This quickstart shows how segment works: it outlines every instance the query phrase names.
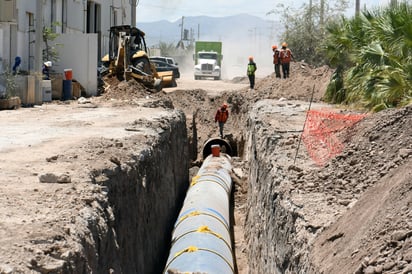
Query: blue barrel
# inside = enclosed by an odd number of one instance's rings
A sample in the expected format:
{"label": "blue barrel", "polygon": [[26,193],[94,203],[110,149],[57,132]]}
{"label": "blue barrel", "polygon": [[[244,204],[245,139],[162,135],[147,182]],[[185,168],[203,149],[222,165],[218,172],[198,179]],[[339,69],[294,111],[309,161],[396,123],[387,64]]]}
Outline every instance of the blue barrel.
{"label": "blue barrel", "polygon": [[63,94],[62,99],[65,100],[71,100],[72,98],[72,80],[63,80]]}

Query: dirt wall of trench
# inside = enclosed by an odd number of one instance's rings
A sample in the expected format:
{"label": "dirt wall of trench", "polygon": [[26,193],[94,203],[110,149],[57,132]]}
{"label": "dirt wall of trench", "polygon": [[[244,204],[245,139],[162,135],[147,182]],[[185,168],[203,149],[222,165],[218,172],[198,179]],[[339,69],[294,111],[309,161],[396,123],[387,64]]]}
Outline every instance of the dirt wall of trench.
{"label": "dirt wall of trench", "polygon": [[248,253],[249,267],[259,273],[408,273],[412,270],[411,243],[412,236],[410,219],[412,215],[410,190],[412,174],[410,170],[412,155],[411,139],[412,133],[411,106],[398,110],[390,110],[369,116],[348,131],[339,133],[345,145],[343,152],[324,166],[319,168],[310,160],[303,145],[296,155],[299,144],[299,133],[302,129],[305,105],[269,100],[264,100],[256,103],[253,107],[248,120],[247,158],[250,165],[247,210],[245,225],[245,233],[249,248]]}
{"label": "dirt wall of trench", "polygon": [[300,256],[306,247],[306,239],[302,238],[296,226],[299,218],[288,198],[284,188],[288,181],[288,168],[295,155],[295,151],[298,141],[297,137],[302,127],[302,117],[305,107],[298,103],[285,103],[274,100],[263,100],[257,102],[251,110],[248,121],[248,133],[246,155],[250,166],[247,208],[247,214],[245,224],[245,233],[249,248],[248,253],[249,267],[259,273],[285,273],[286,269],[294,273],[307,273],[299,263]]}
{"label": "dirt wall of trench", "polygon": [[[166,108],[140,108],[135,110],[136,119],[124,124],[123,130],[131,133],[124,138],[90,138],[56,155],[50,155],[46,160],[48,174],[41,174],[41,182],[32,182],[29,190],[35,200],[28,199],[20,202],[30,206],[38,213],[33,216],[40,216],[40,210],[47,210],[42,219],[28,222],[27,226],[19,225],[23,235],[9,242],[7,237],[2,237],[3,245],[0,254],[0,273],[161,273],[166,263],[169,249],[172,228],[189,184],[189,161],[186,119],[183,112]],[[2,231],[5,235],[10,232]]]}
{"label": "dirt wall of trench", "polygon": [[114,220],[106,220],[109,227],[107,235],[100,235],[94,227],[89,227],[95,237],[107,237],[108,246],[101,243],[102,239],[95,240],[96,254],[99,254],[99,260],[93,272],[98,273],[107,273],[108,269],[113,269],[115,273],[162,273],[168,254],[171,232],[178,211],[188,186],[188,148],[185,118],[181,112],[172,119],[160,121],[137,121],[132,127],[136,129],[149,122],[151,128],[155,129],[158,134],[146,140],[143,145],[132,138],[124,141],[117,153],[115,149],[107,155],[110,164],[96,171],[92,179],[107,190],[108,196],[108,205],[113,213]]}

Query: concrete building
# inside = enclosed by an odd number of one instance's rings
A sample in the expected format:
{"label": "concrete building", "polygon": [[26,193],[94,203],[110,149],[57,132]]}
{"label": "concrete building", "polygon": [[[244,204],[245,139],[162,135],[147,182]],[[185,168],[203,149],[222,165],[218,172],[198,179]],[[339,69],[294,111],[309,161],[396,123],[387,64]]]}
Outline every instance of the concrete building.
{"label": "concrete building", "polygon": [[[95,95],[97,91],[97,68],[99,60],[107,53],[108,49],[109,30],[111,26],[116,25],[131,24],[133,18],[135,18],[136,0],[15,0],[0,0],[0,73],[7,68],[12,68],[17,55],[21,58],[20,70],[32,75],[36,70],[36,33],[36,9],[37,1],[40,1],[42,14],[41,22],[43,27],[49,28],[58,35],[57,39],[48,42],[49,46],[55,47],[59,58],[53,62],[52,72],[63,73],[64,69],[71,68],[73,72],[73,77],[85,88],[87,95]],[[47,45],[43,40],[41,44],[43,52]],[[46,60],[44,53],[42,63]]]}

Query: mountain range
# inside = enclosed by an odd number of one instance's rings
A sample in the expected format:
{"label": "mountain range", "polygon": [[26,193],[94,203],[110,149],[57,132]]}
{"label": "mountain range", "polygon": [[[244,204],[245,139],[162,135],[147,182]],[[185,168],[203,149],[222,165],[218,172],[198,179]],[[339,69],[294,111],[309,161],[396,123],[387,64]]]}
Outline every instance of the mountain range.
{"label": "mountain range", "polygon": [[[232,72],[243,73],[245,62],[247,62],[249,56],[254,56],[256,62],[261,64],[260,69],[264,65],[272,71],[272,53],[271,45],[280,43],[278,39],[284,31],[284,27],[278,22],[271,20],[264,20],[259,17],[246,14],[240,14],[235,16],[221,17],[198,16],[188,17],[172,22],[165,20],[147,23],[138,23],[137,27],[146,33],[146,42],[148,46],[156,48],[160,42],[177,45],[183,35],[185,29],[187,30],[188,38],[197,41],[222,41],[223,60],[225,68]],[[185,44],[190,43],[185,40]],[[191,69],[193,64],[189,64]]]}
{"label": "mountain range", "polygon": [[192,38],[195,40],[204,40],[223,41],[228,40],[236,42],[237,41],[244,43],[253,42],[275,41],[284,28],[277,22],[270,20],[264,20],[259,17],[246,14],[237,15],[225,17],[214,17],[204,16],[182,17],[182,19],[172,22],[164,20],[146,23],[138,23],[137,27],[143,30],[146,34],[146,41],[150,47],[156,45],[160,42],[175,43],[179,42],[185,29],[188,31],[188,38]]}

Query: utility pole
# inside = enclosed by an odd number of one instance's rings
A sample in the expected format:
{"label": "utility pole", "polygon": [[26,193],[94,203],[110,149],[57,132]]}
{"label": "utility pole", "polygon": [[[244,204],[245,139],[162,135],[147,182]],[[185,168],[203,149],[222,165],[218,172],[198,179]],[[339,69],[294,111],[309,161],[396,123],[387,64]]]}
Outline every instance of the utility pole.
{"label": "utility pole", "polygon": [[42,49],[43,39],[42,35],[43,29],[43,0],[36,0],[36,11],[35,34],[35,65],[34,69],[35,77],[35,104],[42,104],[43,99],[42,88],[42,66],[43,62],[42,57]]}
{"label": "utility pole", "polygon": [[182,20],[180,25],[181,27],[181,41],[183,41],[183,37],[184,23],[184,16],[182,16],[182,19],[180,20]]}
{"label": "utility pole", "polygon": [[312,25],[312,17],[313,5],[312,0],[310,0],[309,3],[309,20]]}
{"label": "utility pole", "polygon": [[320,3],[320,25],[323,30],[324,22],[324,14],[325,10],[324,12],[325,6],[325,0],[321,0]]}
{"label": "utility pole", "polygon": [[137,4],[137,0],[129,0],[129,2],[131,6],[131,24],[134,28],[136,25],[136,12]]}
{"label": "utility pole", "polygon": [[358,16],[360,12],[360,0],[356,0],[355,7],[355,15]]}

